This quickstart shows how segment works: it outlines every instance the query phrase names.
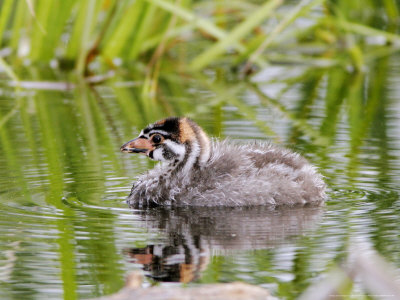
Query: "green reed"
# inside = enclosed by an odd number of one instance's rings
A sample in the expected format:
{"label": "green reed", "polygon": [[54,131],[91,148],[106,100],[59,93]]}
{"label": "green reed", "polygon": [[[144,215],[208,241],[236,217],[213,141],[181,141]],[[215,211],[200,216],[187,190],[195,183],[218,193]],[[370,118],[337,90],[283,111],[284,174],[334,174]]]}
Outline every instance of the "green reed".
{"label": "green reed", "polygon": [[[281,0],[251,3],[233,0],[227,7],[222,1],[154,0],[142,0],[64,1],[2,0],[0,4],[0,49],[9,49],[0,61],[0,66],[12,80],[27,79],[27,75],[19,72],[19,66],[27,62],[38,66],[58,60],[60,67],[70,66],[81,74],[102,71],[132,64],[147,66],[147,77],[157,79],[157,72],[148,71],[157,67],[157,62],[168,60],[177,62],[185,71],[196,70],[217,66],[223,63],[250,71],[253,66],[264,67],[275,61],[305,61],[310,64],[320,65],[324,63],[349,64],[357,69],[361,69],[367,57],[376,54],[366,49],[367,38],[376,37],[387,43],[381,46],[397,50],[400,42],[399,27],[399,3],[393,0],[386,0],[382,3],[375,1],[352,2],[341,0],[304,0],[294,4]],[[308,26],[298,23],[305,18],[312,22]]]}

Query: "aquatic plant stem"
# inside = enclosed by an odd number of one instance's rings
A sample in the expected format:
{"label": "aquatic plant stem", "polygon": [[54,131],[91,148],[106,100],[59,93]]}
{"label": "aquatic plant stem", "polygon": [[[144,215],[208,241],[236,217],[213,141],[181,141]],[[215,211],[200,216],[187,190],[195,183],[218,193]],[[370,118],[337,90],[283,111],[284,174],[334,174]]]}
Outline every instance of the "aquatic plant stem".
{"label": "aquatic plant stem", "polygon": [[275,39],[288,25],[292,24],[295,19],[300,15],[304,13],[309,10],[315,6],[320,4],[326,0],[315,0],[308,4],[309,0],[303,0],[288,14],[282,20],[268,35],[264,41],[252,54],[249,58],[243,70],[244,74],[249,70],[251,66],[258,58],[270,45]]}
{"label": "aquatic plant stem", "polygon": [[89,45],[89,38],[91,30],[91,28],[93,24],[92,20],[94,17],[95,6],[96,0],[88,0],[88,2],[87,7],[88,5],[87,11],[88,13],[85,20],[82,32],[81,41],[81,47],[76,67],[77,72],[82,75],[84,71],[87,54],[89,50],[88,43]]}
{"label": "aquatic plant stem", "polygon": [[241,39],[257,26],[265,20],[282,2],[282,0],[273,0],[267,2],[254,12],[247,17],[242,23],[237,26],[224,38],[219,41],[214,45],[208,49],[207,49],[193,60],[190,66],[192,70],[197,70],[201,69],[207,65],[211,62],[217,57],[226,51],[227,47],[232,46],[239,43]]}
{"label": "aquatic plant stem", "polygon": [[92,46],[87,53],[85,60],[85,75],[87,72],[88,65],[100,52],[100,45],[114,17],[117,10],[117,7],[119,2],[115,1],[110,11],[104,24],[103,25],[101,30]]}
{"label": "aquatic plant stem", "polygon": [[20,81],[18,77],[14,72],[11,67],[7,64],[1,56],[0,57],[0,67],[2,67],[5,73],[14,81],[18,84],[19,80]]}

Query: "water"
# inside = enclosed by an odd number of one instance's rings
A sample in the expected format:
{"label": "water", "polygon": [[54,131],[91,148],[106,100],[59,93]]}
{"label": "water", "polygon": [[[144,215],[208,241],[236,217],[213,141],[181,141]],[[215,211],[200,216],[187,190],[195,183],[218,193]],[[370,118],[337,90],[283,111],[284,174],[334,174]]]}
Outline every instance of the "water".
{"label": "water", "polygon": [[[293,66],[274,66],[256,76],[253,82],[217,79],[213,76],[208,77],[182,78],[176,75],[161,78],[157,100],[144,99],[140,89],[141,83],[134,78],[116,78],[100,86],[90,88],[83,85],[71,91],[13,90],[3,82],[0,91],[0,118],[9,118],[0,128],[0,299],[69,299],[94,297],[117,292],[123,285],[126,274],[133,270],[144,270],[146,287],[158,281],[167,286],[176,282],[205,283],[243,281],[267,288],[276,296],[286,299],[294,299],[311,284],[319,281],[334,266],[341,263],[348,253],[348,246],[355,241],[363,243],[376,250],[396,268],[400,268],[399,205],[400,155],[400,65],[398,57],[392,56],[373,62],[365,74],[351,74],[340,68],[321,69]],[[124,201],[130,190],[134,177],[153,166],[144,156],[119,153],[120,145],[132,138],[147,124],[168,115],[186,115],[192,117],[212,136],[242,141],[254,139],[271,140],[299,151],[320,168],[329,186],[329,201],[323,208],[290,208],[272,210],[267,208],[225,209],[190,208],[137,210],[129,209]],[[272,98],[261,97],[261,92]]]}

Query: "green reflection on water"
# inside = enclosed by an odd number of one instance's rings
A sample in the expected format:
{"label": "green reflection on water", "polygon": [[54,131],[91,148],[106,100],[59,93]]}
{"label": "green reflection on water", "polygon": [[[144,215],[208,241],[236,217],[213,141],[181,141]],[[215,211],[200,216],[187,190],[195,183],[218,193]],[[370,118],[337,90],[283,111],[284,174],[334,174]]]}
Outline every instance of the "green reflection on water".
{"label": "green reflection on water", "polygon": [[[0,206],[2,217],[0,224],[0,243],[2,268],[0,272],[2,297],[16,298],[39,298],[46,294],[59,298],[72,299],[110,294],[121,288],[127,271],[143,267],[126,256],[126,248],[142,248],[146,245],[167,243],[175,231],[168,231],[165,226],[172,223],[174,216],[166,215],[163,226],[143,221],[142,214],[128,210],[123,201],[128,193],[134,176],[153,166],[145,157],[119,154],[120,145],[133,137],[148,123],[169,115],[188,115],[200,123],[210,135],[220,137],[229,136],[234,139],[270,139],[296,149],[321,168],[331,189],[330,199],[319,220],[302,231],[282,236],[274,242],[264,241],[263,247],[254,249],[249,241],[246,248],[236,249],[223,238],[214,236],[204,224],[195,226],[182,216],[181,224],[191,224],[198,232],[181,230],[178,240],[187,245],[190,236],[200,240],[214,239],[208,259],[202,262],[196,282],[222,282],[240,280],[269,287],[278,296],[289,299],[294,298],[326,271],[345,257],[348,245],[355,236],[366,240],[399,268],[399,225],[394,220],[400,216],[397,183],[400,179],[398,126],[399,70],[398,57],[392,56],[371,63],[367,72],[350,72],[338,67],[323,69],[300,67],[292,75],[285,66],[272,78],[261,74],[252,82],[227,80],[221,75],[213,79],[198,74],[186,77],[168,76],[160,78],[157,98],[144,97],[140,79],[117,77],[100,86],[89,87],[83,84],[71,91],[13,90],[2,85],[0,100],[0,119],[5,117],[21,101],[16,111],[0,128]],[[212,251],[214,246],[225,246],[227,251]],[[254,227],[247,236],[256,233]]]}

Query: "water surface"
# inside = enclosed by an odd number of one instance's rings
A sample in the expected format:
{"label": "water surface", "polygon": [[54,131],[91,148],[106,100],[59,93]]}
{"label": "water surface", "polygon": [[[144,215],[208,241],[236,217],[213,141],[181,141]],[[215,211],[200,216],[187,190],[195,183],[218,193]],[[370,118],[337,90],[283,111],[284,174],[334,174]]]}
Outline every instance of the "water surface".
{"label": "water surface", "polygon": [[[318,281],[347,255],[349,244],[361,241],[377,251],[396,267],[400,268],[399,182],[400,178],[400,68],[399,57],[393,56],[371,63],[366,73],[352,73],[342,68],[312,69],[302,66],[273,66],[258,74],[252,82],[217,79],[213,76],[181,77],[175,75],[162,78],[158,100],[146,99],[140,92],[140,79],[118,77],[100,86],[90,87],[83,85],[69,91],[56,91],[29,89],[15,90],[1,83],[0,95],[0,141],[0,299],[86,298],[109,294],[121,289],[128,271],[144,269],[146,287],[158,281],[165,285],[243,281],[269,288],[272,294],[285,299],[295,298],[311,284]],[[125,201],[135,177],[155,165],[144,156],[119,153],[120,145],[132,138],[148,123],[169,115],[187,115],[197,121],[211,136],[244,142],[255,139],[272,141],[299,151],[321,169],[329,186],[329,200],[322,208],[252,208],[220,209],[194,208],[136,210],[128,208]]]}

